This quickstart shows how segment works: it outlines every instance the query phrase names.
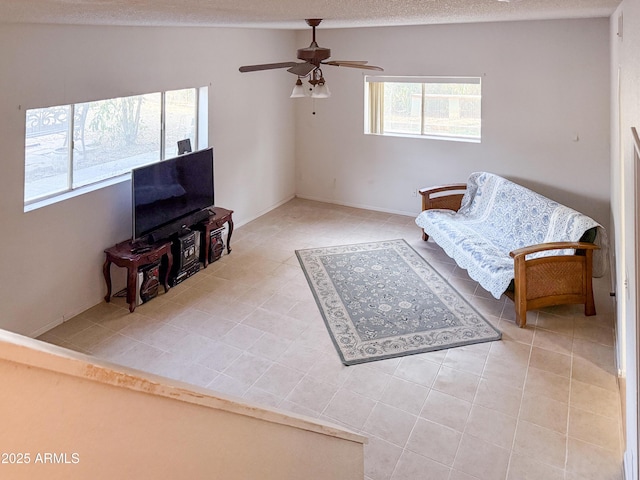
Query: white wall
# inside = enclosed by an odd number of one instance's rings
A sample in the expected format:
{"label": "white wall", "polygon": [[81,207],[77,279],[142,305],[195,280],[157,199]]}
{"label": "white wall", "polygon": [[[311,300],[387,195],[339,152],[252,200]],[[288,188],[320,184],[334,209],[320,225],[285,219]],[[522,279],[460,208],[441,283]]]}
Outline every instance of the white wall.
{"label": "white wall", "polygon": [[[635,197],[638,193],[634,186],[634,160],[631,127],[640,128],[640,24],[640,4],[636,1],[624,0],[611,18],[611,75],[612,79],[611,100],[612,107],[611,126],[612,221],[615,235],[617,288],[618,345],[622,375],[626,380],[626,439],[625,468],[627,480],[636,480],[638,476],[638,370],[637,358],[638,342],[637,253],[638,246],[635,236],[638,212],[634,207]],[[623,17],[622,37],[618,36],[618,18]]]}
{"label": "white wall", "polygon": [[[318,44],[332,49],[332,57],[338,59],[367,60],[372,64],[382,66],[388,75],[482,76],[482,144],[363,135],[363,73],[358,70],[326,66],[323,72],[332,93],[331,99],[315,101],[316,115],[312,115],[311,99],[299,99],[297,141],[297,193],[301,196],[339,203],[413,214],[420,210],[420,200],[409,193],[417,187],[464,181],[472,171],[486,170],[507,176],[582,212],[609,226],[609,78],[608,19],[586,20],[519,22],[376,28],[352,30],[317,30]],[[300,32],[296,41],[302,45],[309,41],[309,32]],[[579,141],[572,140],[577,133]]]}
{"label": "white wall", "polygon": [[290,90],[286,71],[239,74],[239,65],[281,60],[281,52],[294,50],[294,32],[238,29],[47,26],[20,26],[0,25],[0,134],[2,174],[0,178],[0,270],[0,328],[28,335],[37,334],[100,302],[106,291],[102,275],[103,249],[131,236],[130,182],[126,182],[27,213],[23,209],[25,109],[197,86],[209,86],[209,143],[215,147],[215,183],[217,205],[235,210],[234,219],[237,223],[246,222],[294,195],[294,109],[287,97]]}

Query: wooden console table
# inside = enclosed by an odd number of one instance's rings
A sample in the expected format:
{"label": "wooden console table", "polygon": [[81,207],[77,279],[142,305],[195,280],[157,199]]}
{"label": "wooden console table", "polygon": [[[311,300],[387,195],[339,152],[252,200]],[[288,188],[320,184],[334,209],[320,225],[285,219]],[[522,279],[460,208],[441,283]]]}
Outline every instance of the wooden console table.
{"label": "wooden console table", "polygon": [[105,302],[110,302],[112,290],[110,268],[112,263],[120,267],[127,268],[127,293],[126,298],[130,312],[134,312],[136,305],[137,283],[138,272],[139,268],[156,262],[166,256],[166,271],[163,284],[166,293],[169,289],[168,280],[169,275],[173,262],[173,257],[171,251],[171,241],[161,242],[157,244],[134,248],[130,239],[105,250],[106,258],[103,268],[103,272],[107,287],[107,293],[105,297]]}
{"label": "wooden console table", "polygon": [[232,210],[228,210],[220,207],[213,207],[211,210],[213,214],[206,220],[199,224],[199,226],[204,233],[204,259],[203,261],[205,269],[209,263],[209,254],[211,243],[210,233],[214,230],[223,227],[226,222],[228,225],[228,231],[226,244],[227,254],[231,253],[230,241],[233,230]]}

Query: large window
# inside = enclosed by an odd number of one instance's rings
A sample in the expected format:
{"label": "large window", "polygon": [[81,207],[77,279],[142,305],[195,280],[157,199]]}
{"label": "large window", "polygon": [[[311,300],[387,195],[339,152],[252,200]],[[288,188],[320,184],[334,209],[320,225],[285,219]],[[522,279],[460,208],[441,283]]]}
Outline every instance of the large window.
{"label": "large window", "polygon": [[194,150],[199,143],[198,130],[205,131],[198,124],[198,105],[206,99],[206,89],[192,88],[76,104],[26,110],[24,207],[55,197],[129,173],[134,168],[177,156],[177,140],[189,139]]}
{"label": "large window", "polygon": [[416,136],[431,138],[474,141],[481,141],[481,79],[477,77],[399,77],[370,76],[365,79],[366,93],[365,132],[370,134]]}

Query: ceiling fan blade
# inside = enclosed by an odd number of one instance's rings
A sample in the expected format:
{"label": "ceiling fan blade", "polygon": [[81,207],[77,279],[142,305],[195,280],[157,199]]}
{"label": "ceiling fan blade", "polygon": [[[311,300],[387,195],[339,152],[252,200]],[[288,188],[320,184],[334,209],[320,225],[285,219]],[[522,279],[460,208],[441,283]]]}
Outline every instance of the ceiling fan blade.
{"label": "ceiling fan blade", "polygon": [[245,66],[241,66],[239,69],[240,72],[249,72],[266,70],[284,68],[290,68],[298,64],[295,62],[282,62],[280,63],[276,63],[253,65]]}
{"label": "ceiling fan blade", "polygon": [[331,60],[333,61],[321,62],[330,65],[335,65],[339,66],[339,64],[347,63],[350,64],[360,64],[360,65],[369,63],[367,62],[369,61],[363,61],[343,60]]}
{"label": "ceiling fan blade", "polygon": [[324,64],[341,67],[345,67],[363,69],[381,71],[385,70],[381,67],[370,65],[366,65],[361,63],[349,62],[344,61],[342,62],[321,62]]}
{"label": "ceiling fan blade", "polygon": [[316,66],[308,62],[301,62],[303,63],[298,63],[293,66],[287,70],[289,72],[301,77],[308,75],[312,70],[316,68]]}

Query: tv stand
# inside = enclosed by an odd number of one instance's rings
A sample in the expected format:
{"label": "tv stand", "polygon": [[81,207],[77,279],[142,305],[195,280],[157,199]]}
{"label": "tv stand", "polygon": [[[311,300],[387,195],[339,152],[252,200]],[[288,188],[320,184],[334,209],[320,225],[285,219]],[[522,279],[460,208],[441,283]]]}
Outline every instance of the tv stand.
{"label": "tv stand", "polygon": [[227,253],[231,253],[230,241],[233,230],[232,211],[219,207],[212,207],[201,211],[207,214],[204,219],[202,213],[192,218],[193,223],[188,225],[182,224],[171,232],[170,239],[165,239],[155,242],[134,242],[130,240],[119,243],[112,247],[104,250],[106,258],[103,268],[103,273],[107,287],[106,302],[110,302],[112,290],[111,277],[111,263],[127,269],[127,291],[126,300],[129,305],[129,311],[134,312],[136,304],[138,272],[148,265],[161,261],[162,283],[166,292],[170,289],[169,278],[173,264],[172,245],[176,240],[177,234],[187,229],[200,231],[204,237],[200,243],[201,260],[205,269],[209,265],[212,233],[221,228],[227,223],[228,229],[226,244]]}
{"label": "tv stand", "polygon": [[228,231],[226,244],[227,254],[231,253],[230,241],[233,230],[233,222],[232,217],[233,211],[218,207],[210,207],[211,216],[206,220],[198,224],[197,228],[203,232],[204,240],[202,244],[203,260],[203,265],[205,269],[209,263],[209,254],[211,247],[211,232],[223,227],[226,222],[228,225]]}
{"label": "tv stand", "polygon": [[127,268],[127,289],[126,300],[129,305],[129,311],[134,312],[136,305],[137,281],[139,269],[143,267],[160,261],[165,263],[163,267],[166,271],[163,281],[165,292],[169,290],[168,278],[173,262],[173,257],[171,251],[171,242],[166,241],[144,246],[140,245],[134,245],[132,241],[128,240],[105,250],[106,258],[103,268],[103,273],[107,286],[107,293],[105,297],[105,302],[110,302],[112,286],[111,282],[110,267],[113,262],[116,266]]}

